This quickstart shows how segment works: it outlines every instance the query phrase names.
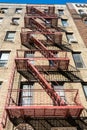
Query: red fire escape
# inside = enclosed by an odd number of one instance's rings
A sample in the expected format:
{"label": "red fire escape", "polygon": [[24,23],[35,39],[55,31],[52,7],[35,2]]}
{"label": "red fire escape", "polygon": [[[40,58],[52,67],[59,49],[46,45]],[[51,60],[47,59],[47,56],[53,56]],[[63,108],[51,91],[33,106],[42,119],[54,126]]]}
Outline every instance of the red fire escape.
{"label": "red fire escape", "polygon": [[[41,12],[38,8],[31,6],[27,6],[26,8],[25,23],[25,27],[27,28],[22,28],[21,37],[21,43],[26,46],[28,47],[33,46],[31,47],[35,49],[34,50],[30,50],[27,52],[39,52],[43,55],[31,58],[26,58],[25,56],[25,52],[27,51],[22,50],[18,50],[17,53],[17,57],[15,60],[17,71],[21,74],[26,78],[25,74],[25,72],[28,78],[26,79],[29,80],[29,74],[31,74],[39,83],[42,87],[44,89],[38,90],[32,90],[33,96],[37,93],[39,93],[41,97],[40,97],[43,101],[43,105],[41,104],[32,103],[32,104],[24,106],[19,104],[19,99],[18,101],[19,93],[23,92],[22,91],[21,89],[9,89],[9,92],[7,100],[6,110],[11,120],[15,118],[23,117],[66,117],[70,116],[75,117],[81,116],[80,115],[83,109],[83,107],[80,102],[79,98],[79,94],[77,89],[71,89],[57,90],[63,92],[64,90],[65,94],[65,98],[61,97],[58,92],[56,92],[52,86],[43,75],[43,69],[45,72],[50,71],[56,71],[60,69],[63,71],[67,71],[69,66],[69,59],[67,56],[67,52],[61,51],[62,55],[62,56],[57,57],[56,58],[55,53],[60,53],[60,51],[50,50],[48,50],[46,46],[48,40],[49,41],[51,41],[48,43],[54,45],[55,43],[58,44],[62,44],[62,33],[58,31],[57,26],[58,18],[55,14],[55,8],[53,7],[47,7],[49,8]],[[46,61],[53,63],[50,65],[34,65],[30,62],[32,61],[37,61],[37,60]],[[47,104],[44,104],[44,97],[42,93],[43,93],[47,94],[50,99],[51,103]],[[42,34],[47,37],[47,41],[44,41],[36,37],[38,34],[42,35]],[[14,96],[15,94],[17,97],[16,99]],[[24,91],[27,92],[26,88]],[[49,26],[45,25],[49,24]],[[13,81],[12,84],[13,86]]]}

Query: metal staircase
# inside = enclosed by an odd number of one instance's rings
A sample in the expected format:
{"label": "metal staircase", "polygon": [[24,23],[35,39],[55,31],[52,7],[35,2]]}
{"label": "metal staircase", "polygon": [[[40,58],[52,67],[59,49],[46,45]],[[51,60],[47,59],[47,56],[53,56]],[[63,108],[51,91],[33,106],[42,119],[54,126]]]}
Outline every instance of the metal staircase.
{"label": "metal staircase", "polygon": [[58,106],[62,105],[65,105],[65,103],[63,99],[61,99],[61,97],[56,93],[54,89],[53,90],[51,86],[47,81],[39,72],[31,63],[30,64],[28,60],[28,65],[29,71],[31,71],[34,76],[39,80],[39,82],[41,85],[45,90],[49,96],[50,96],[54,103],[54,105],[60,105]]}

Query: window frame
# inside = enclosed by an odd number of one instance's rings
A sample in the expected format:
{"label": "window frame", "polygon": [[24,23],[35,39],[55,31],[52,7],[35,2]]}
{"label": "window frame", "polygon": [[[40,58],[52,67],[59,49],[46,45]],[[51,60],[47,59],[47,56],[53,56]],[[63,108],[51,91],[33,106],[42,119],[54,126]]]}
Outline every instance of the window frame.
{"label": "window frame", "polygon": [[[81,52],[76,52],[72,54],[73,58],[76,67],[75,67],[80,69],[80,68],[85,68],[85,65],[83,60],[83,58],[82,59]],[[78,55],[79,57],[76,56],[76,58],[80,59],[80,62],[78,62],[79,60],[77,61],[75,60],[75,56],[74,55]],[[76,65],[81,63],[83,67],[78,67],[78,65]],[[77,63],[76,62],[77,62]]]}
{"label": "window frame", "polygon": [[[69,26],[68,21],[67,19],[61,19],[62,26],[64,27],[68,27]],[[64,22],[66,23],[63,23]]]}
{"label": "window frame", "polygon": [[[20,96],[19,96],[19,105],[21,105],[21,106],[29,106],[32,105],[32,101],[33,101],[33,92],[31,91],[33,89],[33,86],[34,86],[34,82],[29,82],[29,83],[28,82],[22,82],[20,88],[21,89],[20,94],[19,94]],[[27,91],[25,90],[25,92],[23,92],[23,87],[25,85],[31,88],[27,89]],[[29,102],[25,103],[24,101],[25,101],[26,98],[26,102],[28,98]],[[26,88],[25,89],[26,89]],[[29,91],[28,90],[29,90]],[[28,95],[27,95],[28,94]],[[24,100],[23,99],[24,99]]]}
{"label": "window frame", "polygon": [[[55,82],[57,83],[53,82],[52,81],[52,86],[53,88],[56,92],[62,99],[66,101],[65,93],[64,90],[64,82],[57,82],[59,83]],[[58,87],[58,88],[57,89],[57,87]],[[58,90],[59,89],[61,90]]]}
{"label": "window frame", "polygon": [[7,13],[8,12],[8,8],[2,8],[0,9],[4,12],[2,13]]}
{"label": "window frame", "polygon": [[[15,38],[16,31],[7,31],[5,37],[4,41],[13,42],[14,42],[14,38]],[[12,36],[8,36],[11,35],[12,32],[14,35],[14,36],[10,37]]]}
{"label": "window frame", "polygon": [[[32,52],[26,51],[24,55],[25,58],[34,58],[35,52]],[[34,60],[31,60],[30,62],[33,66],[34,64]]]}
{"label": "window frame", "polygon": [[[16,14],[21,14],[22,12],[22,8],[16,8],[15,11]],[[18,11],[19,10],[21,11]]]}
{"label": "window frame", "polygon": [[78,11],[80,15],[85,13],[84,10],[80,9]]}
{"label": "window frame", "polygon": [[[74,39],[73,33],[66,33],[67,40],[69,41],[71,40],[69,39]],[[70,38],[69,37],[68,35],[70,35]]]}
{"label": "window frame", "polygon": [[21,18],[12,18],[12,24],[17,25],[19,25],[19,19]]}
{"label": "window frame", "polygon": [[62,9],[58,9],[58,14],[61,15],[59,16],[64,15],[64,10]]}
{"label": "window frame", "polygon": [[[0,51],[0,67],[5,67],[7,64],[9,58],[10,52],[11,51]],[[7,53],[8,55],[7,60],[1,60],[1,58],[2,54],[6,53],[5,54]],[[3,61],[3,62],[2,63],[2,61]],[[1,65],[2,64],[4,65]]]}

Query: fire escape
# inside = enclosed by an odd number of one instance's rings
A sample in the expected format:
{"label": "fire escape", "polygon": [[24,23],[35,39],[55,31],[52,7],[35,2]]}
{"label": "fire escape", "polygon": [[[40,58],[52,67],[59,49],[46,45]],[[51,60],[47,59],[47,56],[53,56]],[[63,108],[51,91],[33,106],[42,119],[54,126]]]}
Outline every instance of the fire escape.
{"label": "fire escape", "polygon": [[[69,64],[69,58],[67,57],[67,53],[66,51],[58,50],[53,50],[47,48],[50,46],[54,47],[52,46],[62,45],[62,34],[58,28],[57,29],[58,18],[55,13],[55,7],[49,7],[45,10],[43,11],[39,11],[41,10],[37,8],[32,6],[27,6],[26,8],[26,12],[24,20],[25,22],[25,28],[22,28],[21,35],[21,43],[29,49],[27,50],[17,50],[17,56],[15,60],[16,66],[17,71],[26,79],[29,81],[33,80],[38,82],[42,87],[42,89],[35,89],[31,90],[34,96],[37,94],[37,99],[39,94],[40,94],[40,98],[43,100],[43,104],[42,104],[38,101],[29,105],[24,106],[19,103],[19,96],[22,91],[26,92],[27,90],[28,89],[23,90],[19,89],[13,89],[9,90],[9,95],[11,96],[8,96],[7,101],[6,110],[8,114],[10,119],[13,123],[16,118],[20,118],[25,119],[35,117],[45,117],[43,118],[50,117],[64,117],[62,118],[69,117],[79,117],[83,109],[83,107],[80,102],[79,97],[79,93],[77,89],[67,89],[61,90],[63,89],[57,91],[54,89],[52,84],[50,84],[50,80],[46,78],[49,77],[50,73],[56,74],[57,73],[60,75],[64,76],[67,80],[68,81],[72,81],[76,82],[81,81],[81,78],[77,76],[79,72],[73,67]],[[50,100],[49,104],[45,104],[44,101],[44,96],[47,95]],[[41,64],[42,65],[36,64],[32,64],[32,61],[36,61],[35,62],[39,61],[39,63],[43,62],[44,63],[46,61],[47,64]],[[59,93],[60,91],[64,91],[65,94],[65,98],[61,97]],[[36,57],[26,57],[27,53],[31,54],[35,54],[35,56]],[[52,80],[57,84],[58,84],[57,80]],[[17,97],[16,99],[14,96],[15,94]],[[37,52],[38,55],[36,55]],[[58,56],[55,55],[58,54]],[[12,84],[13,86],[13,81]]]}

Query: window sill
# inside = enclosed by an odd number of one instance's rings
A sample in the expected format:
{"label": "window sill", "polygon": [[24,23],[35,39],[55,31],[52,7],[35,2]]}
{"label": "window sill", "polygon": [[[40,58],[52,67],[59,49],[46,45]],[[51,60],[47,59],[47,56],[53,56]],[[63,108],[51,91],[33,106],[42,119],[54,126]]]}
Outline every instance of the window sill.
{"label": "window sill", "polygon": [[2,66],[1,68],[0,66],[0,70],[7,69],[9,68],[6,66]]}
{"label": "window sill", "polygon": [[78,68],[76,69],[83,70],[87,70],[87,67],[81,68],[76,67]]}
{"label": "window sill", "polygon": [[10,40],[3,40],[6,42],[14,43],[14,41]]}

